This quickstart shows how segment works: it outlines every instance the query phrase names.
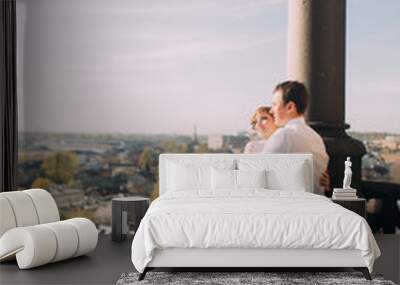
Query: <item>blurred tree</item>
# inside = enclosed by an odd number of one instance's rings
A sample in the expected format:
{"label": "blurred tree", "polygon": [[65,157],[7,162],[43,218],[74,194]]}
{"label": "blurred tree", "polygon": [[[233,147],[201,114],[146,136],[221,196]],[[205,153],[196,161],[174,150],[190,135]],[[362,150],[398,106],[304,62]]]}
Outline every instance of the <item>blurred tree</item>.
{"label": "blurred tree", "polygon": [[35,179],[31,186],[31,188],[39,188],[43,189],[48,190],[53,186],[54,186],[54,182],[47,178],[40,177],[36,179]]}
{"label": "blurred tree", "polygon": [[192,152],[192,151],[189,145],[187,144],[181,144],[181,146],[180,144],[177,152],[182,153],[188,153]]}
{"label": "blurred tree", "polygon": [[91,210],[73,209],[61,209],[59,210],[60,214],[60,219],[62,220],[80,217],[84,217],[89,219],[95,223],[95,224],[99,224],[97,222],[97,218],[95,214],[95,211]]}
{"label": "blurred tree", "polygon": [[61,151],[56,153],[45,159],[41,167],[45,177],[53,181],[58,184],[62,184],[69,185],[73,182],[74,177],[78,169],[79,164],[79,160],[76,154],[72,152]]}
{"label": "blurred tree", "polygon": [[140,174],[138,173],[133,175],[128,178],[127,187],[128,192],[134,194],[143,194],[150,193],[152,190],[152,186],[153,184],[147,179]]}
{"label": "blurred tree", "polygon": [[201,144],[197,145],[197,146],[195,150],[196,153],[207,153],[211,152],[208,148],[207,144]]}
{"label": "blurred tree", "polygon": [[159,182],[157,181],[158,182],[153,185],[153,189],[151,193],[150,192],[150,197],[151,201],[156,200],[154,199],[158,198],[159,194]]}
{"label": "blurred tree", "polygon": [[175,141],[169,140],[164,140],[160,142],[160,147],[165,151],[163,152],[170,153],[177,153],[178,151],[178,146]]}
{"label": "blurred tree", "polygon": [[21,150],[18,154],[18,163],[23,163],[27,161],[29,161],[29,157],[27,153],[22,151]]}
{"label": "blurred tree", "polygon": [[142,171],[146,171],[149,172],[154,164],[155,164],[155,160],[152,151],[148,148],[146,146],[140,155],[139,160],[139,167]]}
{"label": "blurred tree", "polygon": [[32,185],[35,179],[43,176],[41,172],[43,172],[41,170],[42,160],[33,160],[29,161],[23,162],[18,162],[18,171],[17,175],[18,187],[22,189],[26,189],[31,188]]}

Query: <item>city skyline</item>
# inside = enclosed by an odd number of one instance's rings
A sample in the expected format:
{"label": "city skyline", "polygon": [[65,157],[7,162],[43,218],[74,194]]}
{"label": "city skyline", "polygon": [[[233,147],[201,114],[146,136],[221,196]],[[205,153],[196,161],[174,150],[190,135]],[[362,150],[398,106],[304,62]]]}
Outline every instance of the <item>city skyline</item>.
{"label": "city skyline", "polygon": [[[118,1],[90,0],[86,1],[38,0],[33,1],[17,0],[19,44],[19,110],[20,130],[30,132],[153,134],[191,134],[196,123],[199,134],[225,134],[248,130],[250,116],[259,105],[270,104],[271,92],[275,84],[286,79],[287,1],[279,0],[241,1],[171,1],[166,4],[162,1]],[[400,4],[394,0],[378,6],[372,1],[347,1],[346,122],[351,125],[351,131],[383,131],[400,134],[400,126],[389,122],[399,117],[397,108],[400,104],[400,85],[397,76],[400,72],[400,59],[396,55],[400,45],[400,30],[393,28],[400,23],[396,11],[400,11]]]}

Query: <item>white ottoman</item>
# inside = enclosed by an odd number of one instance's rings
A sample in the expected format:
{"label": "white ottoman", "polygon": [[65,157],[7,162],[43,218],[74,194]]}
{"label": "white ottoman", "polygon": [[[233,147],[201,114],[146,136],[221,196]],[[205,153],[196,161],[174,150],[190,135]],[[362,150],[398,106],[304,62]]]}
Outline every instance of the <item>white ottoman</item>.
{"label": "white ottoman", "polygon": [[75,218],[63,221],[59,221],[59,215],[58,210],[53,198],[47,191],[40,189],[30,189],[30,190],[0,193],[0,262],[16,258],[18,265],[20,269],[26,269],[86,254],[95,249],[98,241],[98,233],[94,223],[85,218]]}
{"label": "white ottoman", "polygon": [[98,239],[98,235],[96,227],[90,220],[83,218],[76,218],[68,220],[32,226],[14,228],[6,232],[0,239],[0,259],[10,259],[11,256],[15,255],[20,269],[27,269],[45,264],[83,255],[90,252],[95,249]]}

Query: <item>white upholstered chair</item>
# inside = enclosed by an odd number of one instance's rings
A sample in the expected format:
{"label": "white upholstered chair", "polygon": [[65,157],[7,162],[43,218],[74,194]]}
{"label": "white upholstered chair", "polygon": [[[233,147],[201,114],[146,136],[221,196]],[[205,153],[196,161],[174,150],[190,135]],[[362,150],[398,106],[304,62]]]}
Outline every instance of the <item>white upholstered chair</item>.
{"label": "white upholstered chair", "polygon": [[98,239],[98,232],[93,222],[85,218],[76,218],[60,221],[58,209],[54,200],[50,193],[42,189],[31,189],[22,191],[4,192],[0,193],[0,262],[16,258],[18,265],[20,269],[26,269],[83,255],[95,249]]}

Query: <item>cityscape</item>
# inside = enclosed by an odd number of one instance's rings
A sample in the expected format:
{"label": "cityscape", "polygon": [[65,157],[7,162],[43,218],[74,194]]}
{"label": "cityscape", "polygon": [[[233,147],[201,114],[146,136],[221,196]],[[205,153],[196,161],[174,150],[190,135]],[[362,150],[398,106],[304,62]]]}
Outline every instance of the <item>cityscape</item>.
{"label": "cityscape", "polygon": [[[19,189],[42,188],[50,191],[59,207],[62,219],[80,216],[87,217],[94,221],[101,231],[109,232],[111,221],[111,199],[115,197],[134,196],[148,197],[152,200],[158,196],[158,156],[162,153],[241,153],[249,139],[248,133],[242,132],[232,135],[196,135],[196,127],[193,135],[170,135],[74,134],[31,133],[20,133],[19,144],[18,185]],[[363,180],[369,180],[390,181],[400,183],[400,135],[385,133],[367,133],[351,132],[350,135],[364,142],[368,153],[363,157],[362,170]]]}

